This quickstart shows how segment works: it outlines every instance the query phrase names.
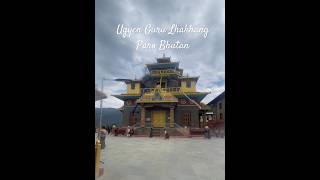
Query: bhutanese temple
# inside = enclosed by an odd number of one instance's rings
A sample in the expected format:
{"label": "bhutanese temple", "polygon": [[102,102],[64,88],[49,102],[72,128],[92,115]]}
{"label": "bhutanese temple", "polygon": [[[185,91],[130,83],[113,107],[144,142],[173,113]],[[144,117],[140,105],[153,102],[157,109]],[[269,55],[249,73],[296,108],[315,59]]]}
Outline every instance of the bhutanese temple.
{"label": "bhutanese temple", "polygon": [[125,102],[122,108],[123,116],[123,126],[132,126],[146,128],[171,128],[180,127],[201,128],[200,108],[201,110],[200,101],[210,92],[197,92],[197,84],[199,77],[184,75],[183,69],[179,68],[179,62],[172,62],[170,57],[163,56],[162,58],[157,58],[155,63],[146,64],[147,71],[141,79],[119,79],[127,85],[127,91],[123,94],[113,96]]}

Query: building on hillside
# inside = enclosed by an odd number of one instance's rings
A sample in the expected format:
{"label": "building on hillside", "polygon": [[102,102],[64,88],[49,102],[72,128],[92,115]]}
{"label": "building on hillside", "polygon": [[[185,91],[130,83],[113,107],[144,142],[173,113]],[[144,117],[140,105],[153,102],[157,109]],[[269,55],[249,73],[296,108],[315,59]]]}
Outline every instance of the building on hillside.
{"label": "building on hillside", "polygon": [[211,126],[215,119],[215,117],[211,107],[202,103],[201,104],[199,104],[203,107],[199,110],[200,119],[199,123],[200,122],[199,126],[200,128],[204,128],[206,126],[213,127]]}
{"label": "building on hillside", "polygon": [[225,92],[222,93],[210,102],[207,105],[211,107],[214,115],[214,120],[212,126],[217,129],[222,130],[224,133],[225,115]]}
{"label": "building on hillside", "polygon": [[148,72],[140,79],[118,79],[118,81],[123,81],[127,86],[127,92],[123,94],[113,96],[125,102],[124,105],[121,109],[123,113],[123,122],[122,126],[148,127],[159,128],[192,127],[199,128],[201,125],[200,120],[199,109],[201,109],[200,102],[209,92],[197,92],[196,87],[199,77],[184,75],[183,69],[179,68],[179,62],[172,62],[170,58],[164,56],[161,58],[157,58],[155,63],[150,64],[146,64]]}

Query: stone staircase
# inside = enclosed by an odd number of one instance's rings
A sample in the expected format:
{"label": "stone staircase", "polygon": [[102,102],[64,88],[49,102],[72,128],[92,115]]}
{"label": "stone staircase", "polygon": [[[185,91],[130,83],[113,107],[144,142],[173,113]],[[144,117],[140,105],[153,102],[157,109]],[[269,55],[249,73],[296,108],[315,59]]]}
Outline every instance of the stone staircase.
{"label": "stone staircase", "polygon": [[[163,134],[163,129],[161,128],[153,128],[153,135],[154,137],[158,137],[163,136],[164,132]],[[150,134],[150,130],[149,128],[149,132]]]}
{"label": "stone staircase", "polygon": [[178,130],[179,129],[173,128],[167,128],[167,132],[168,132],[170,136],[183,136],[185,135]]}
{"label": "stone staircase", "polygon": [[[134,136],[144,136],[149,137],[151,128],[144,128],[138,127],[140,128],[135,128]],[[180,132],[177,128],[166,128],[166,129],[170,136],[182,136],[180,137],[184,136],[184,134]],[[153,137],[164,137],[164,128],[153,128]]]}
{"label": "stone staircase", "polygon": [[135,128],[134,131],[134,135],[132,136],[147,136],[148,132],[149,132],[147,128],[137,127],[139,128]]}
{"label": "stone staircase", "polygon": [[190,131],[190,135],[193,136],[203,136],[205,131],[204,128],[191,128]]}

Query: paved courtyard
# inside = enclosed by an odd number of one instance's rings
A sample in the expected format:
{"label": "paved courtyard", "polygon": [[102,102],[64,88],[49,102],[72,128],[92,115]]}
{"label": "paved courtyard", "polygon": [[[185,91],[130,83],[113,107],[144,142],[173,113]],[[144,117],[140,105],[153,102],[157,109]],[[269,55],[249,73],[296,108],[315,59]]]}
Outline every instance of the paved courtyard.
{"label": "paved courtyard", "polygon": [[130,138],[124,137],[117,137],[107,136],[107,147],[102,154],[102,159],[104,162],[104,175],[98,179],[101,180],[225,180],[225,143],[224,139],[218,138],[205,139],[201,138],[172,138],[168,140],[161,138],[134,137]]}

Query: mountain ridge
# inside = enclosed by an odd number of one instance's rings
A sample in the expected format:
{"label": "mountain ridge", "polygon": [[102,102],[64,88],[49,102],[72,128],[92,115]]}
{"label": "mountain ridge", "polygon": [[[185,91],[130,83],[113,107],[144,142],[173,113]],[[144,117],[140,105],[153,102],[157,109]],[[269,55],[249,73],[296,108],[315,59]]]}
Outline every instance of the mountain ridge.
{"label": "mountain ridge", "polygon": [[[122,112],[117,109],[113,108],[102,108],[102,117],[101,126],[112,126],[114,124],[118,126],[118,127],[121,126],[122,122]],[[100,123],[99,124],[100,116],[100,108],[95,108],[95,127],[98,128]]]}

